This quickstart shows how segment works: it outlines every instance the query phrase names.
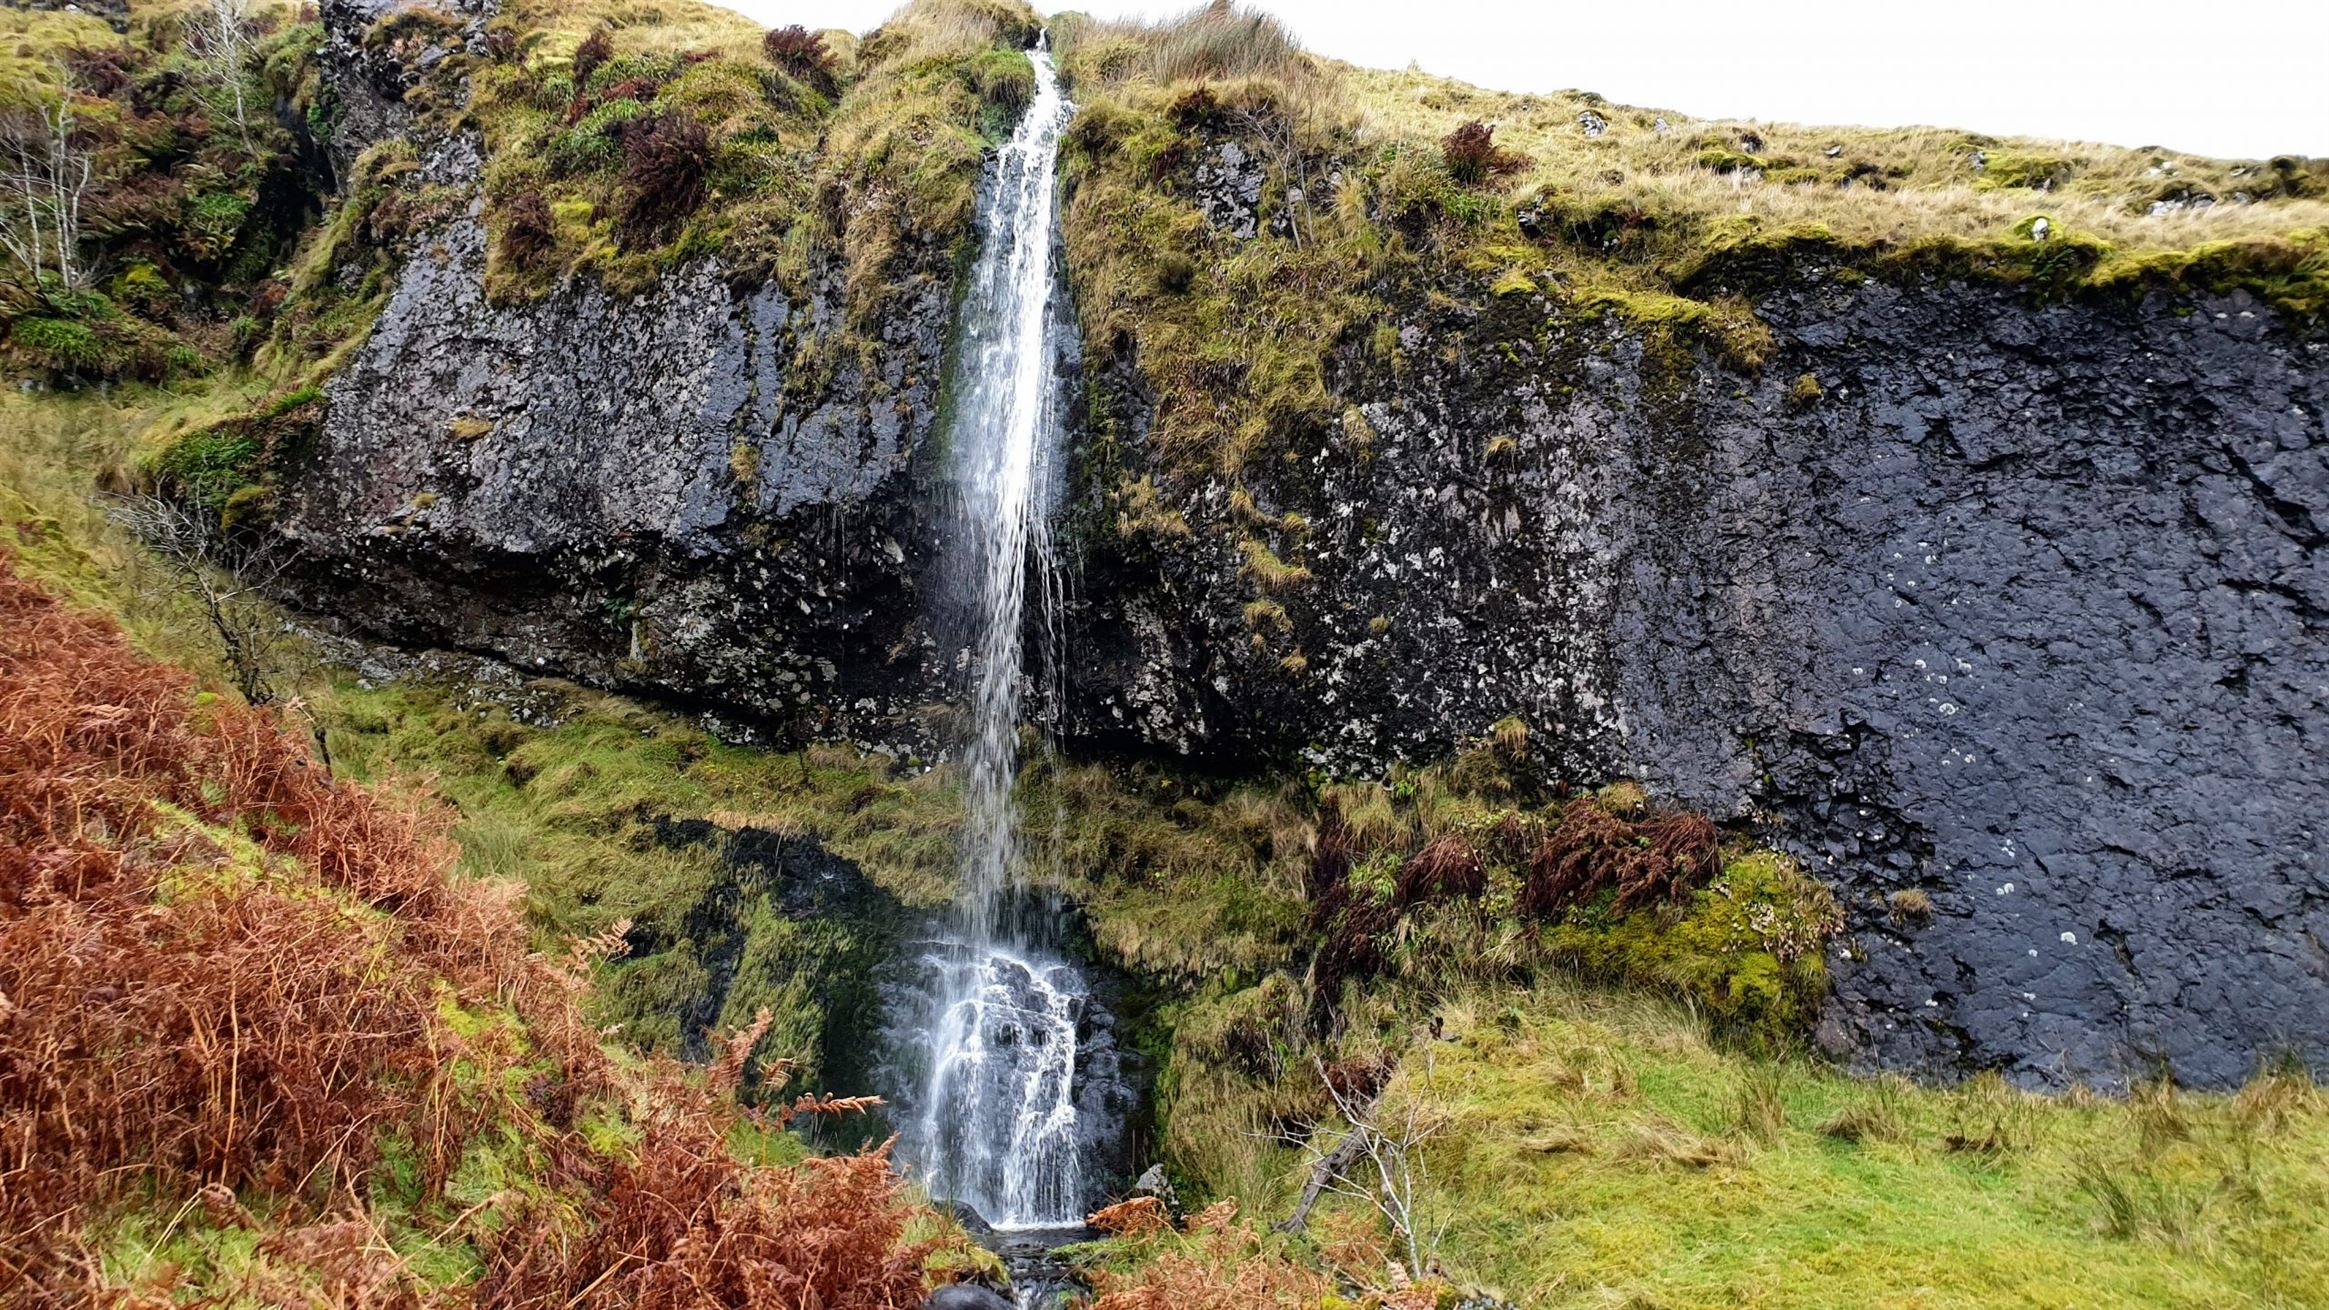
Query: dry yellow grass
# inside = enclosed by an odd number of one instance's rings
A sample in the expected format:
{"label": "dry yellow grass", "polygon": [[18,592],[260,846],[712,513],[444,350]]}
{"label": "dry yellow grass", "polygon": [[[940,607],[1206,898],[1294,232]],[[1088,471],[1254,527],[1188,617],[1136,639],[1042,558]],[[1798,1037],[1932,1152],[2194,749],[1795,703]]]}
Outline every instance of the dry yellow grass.
{"label": "dry yellow grass", "polygon": [[[1775,227],[1820,222],[1845,241],[1897,243],[1929,235],[1999,236],[2035,213],[2126,247],[2178,250],[2209,241],[2278,235],[2329,225],[2329,198],[2268,197],[2242,204],[2282,185],[2270,163],[2216,160],[2164,150],[1980,135],[1927,127],[1876,129],[1697,119],[1674,113],[1615,105],[1579,93],[1507,94],[1421,73],[1338,67],[1340,90],[1359,115],[1361,141],[1433,144],[1466,120],[1493,124],[1499,145],[1525,155],[1529,164],[1509,186],[1517,197],[1548,187],[1615,200],[1654,214],[1714,218],[1750,214]],[[2148,216],[2149,202],[2183,191],[2212,195],[2218,203]],[[1836,184],[1859,166],[1884,187]],[[1599,136],[1588,135],[1579,117],[1590,112],[1605,124]],[[2328,168],[2309,173],[2314,188],[2329,194]],[[2016,177],[2053,181],[2049,188],[2004,184]],[[1768,166],[1717,168],[1752,157]]]}

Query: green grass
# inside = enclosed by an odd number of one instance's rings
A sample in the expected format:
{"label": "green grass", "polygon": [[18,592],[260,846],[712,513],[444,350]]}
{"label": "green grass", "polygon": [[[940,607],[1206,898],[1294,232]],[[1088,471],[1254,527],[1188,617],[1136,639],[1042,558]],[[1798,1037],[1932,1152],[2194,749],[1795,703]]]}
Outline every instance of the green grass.
{"label": "green grass", "polygon": [[[456,809],[463,872],[520,883],[546,949],[627,922],[644,949],[603,966],[585,1009],[639,1048],[680,1054],[696,1036],[681,1024],[712,984],[700,934],[728,922],[736,933],[737,971],[713,1025],[723,1031],[743,1026],[765,1005],[776,1018],[759,1051],[794,1061],[806,1081],[823,1069],[827,1008],[861,989],[881,945],[878,923],[794,919],[775,908],[772,889],[747,880],[724,858],[723,833],[746,829],[819,837],[906,905],[928,908],[950,897],[957,799],[944,774],[892,780],[887,760],[824,746],[785,756],[725,745],[683,719],[561,683],[535,683],[527,699],[557,719],[549,728],[520,723],[457,680],[416,679],[370,688],[342,675],[308,692],[339,769],[360,779],[412,778]],[[718,826],[710,842],[664,841],[654,825],[664,819],[705,819]]]}
{"label": "green grass", "polygon": [[137,453],[143,434],[204,428],[226,415],[248,409],[260,399],[263,384],[239,378],[201,380],[168,389],[124,386],[105,393],[27,394],[12,388],[0,393],[0,426],[9,436],[0,446],[0,537],[27,574],[87,607],[114,615],[142,651],[214,678],[224,676],[219,655],[193,600],[175,587],[133,538],[107,515],[105,489],[131,486],[137,479]]}
{"label": "green grass", "polygon": [[[1393,1097],[1419,1097],[1448,1123],[1428,1150],[1430,1217],[1447,1223],[1446,1256],[1459,1271],[1534,1306],[2321,1306],[2329,1285],[2329,1099],[2295,1075],[2264,1075],[2235,1097],[2144,1090],[2133,1101],[2027,1095],[1987,1078],[1953,1090],[1852,1079],[1813,1062],[1752,1060],[1712,1044],[1697,1019],[1667,1004],[1549,984],[1527,993],[1484,990],[1443,1008],[1448,1039],[1405,1061]],[[1887,1134],[1852,1138],[1879,1102]]]}

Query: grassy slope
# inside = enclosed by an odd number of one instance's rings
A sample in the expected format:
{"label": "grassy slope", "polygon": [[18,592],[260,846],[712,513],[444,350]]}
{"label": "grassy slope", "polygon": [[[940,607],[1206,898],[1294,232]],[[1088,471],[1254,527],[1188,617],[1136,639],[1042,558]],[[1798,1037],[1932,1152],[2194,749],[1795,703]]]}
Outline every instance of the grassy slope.
{"label": "grassy slope", "polygon": [[[2044,1279],[2128,1305],[2305,1296],[2308,1252],[2319,1252],[2321,1107],[2296,1096],[2290,1118],[2259,1130],[2260,1164],[2234,1175],[2230,1102],[2192,1098],[2198,1144],[2158,1145],[2148,1174],[2125,1163],[2144,1149],[2135,1111],[2015,1100],[2030,1146],[1984,1155],[1937,1145],[1963,1115],[1953,1092],[1893,1092],[1922,1144],[1848,1146],[1812,1131],[1833,1108],[1877,1093],[1815,1067],[1738,1056],[1662,1008],[1574,999],[1548,968],[1534,997],[1479,999],[1477,981],[1430,958],[1480,942],[1425,923],[1399,969],[1356,1000],[1364,1038],[1394,1041],[1409,1016],[1455,994],[1458,1041],[1435,1058],[1439,1085],[1464,1088],[1437,1160],[1458,1271],[1557,1302],[1838,1304],[1924,1295],[1923,1304],[2055,1303]],[[944,897],[953,799],[944,774],[909,780],[841,751],[778,758],[720,746],[684,722],[579,692],[562,727],[538,730],[468,708],[458,689],[405,684],[373,690],[318,674],[305,687],[332,726],[334,750],[358,772],[419,771],[459,810],[466,867],[528,880],[538,923],[555,933],[684,909],[717,874],[707,853],[660,850],[638,840],[648,810],[820,835],[908,900]],[[1222,1075],[1229,1041],[1299,991],[1303,864],[1315,817],[1303,788],[1229,787],[1071,767],[1036,771],[1029,800],[1040,868],[1089,898],[1100,944],[1114,956],[1193,990],[1167,1008],[1176,1026],[1168,1142],[1187,1179],[1266,1213],[1283,1204],[1291,1155],[1256,1151],[1244,1135],[1260,1079]],[[1443,125],[1483,111],[1461,88],[1344,72],[1370,106],[1413,96],[1412,150],[1386,148],[1370,184],[1446,204],[1448,227],[1420,254],[1355,204],[1304,245],[1211,246],[1170,198],[1098,187],[1087,171],[1077,201],[1125,204],[1084,214],[1156,239],[1143,261],[1181,246],[1227,262],[1191,269],[1196,295],[1164,291],[1153,266],[1081,245],[1079,276],[1127,278],[1097,311],[1147,331],[1182,331],[1195,359],[1262,348],[1263,374],[1227,397],[1236,421],[1193,434],[1192,451],[1238,434],[1260,444],[1289,412],[1335,417],[1315,370],[1283,349],[1291,327],[1322,302],[1362,316],[1373,277],[1410,259],[1489,278],[1524,250],[1531,286],[1612,279],[1637,296],[1667,275],[1556,248],[1512,244],[1512,197],[1452,190],[1424,148]],[[0,400],[11,429],[37,438],[0,454],[0,501],[34,565],[88,603],[125,613],[144,646],[202,667],[215,663],[196,628],[81,495],[99,470],[124,464],[127,438],[150,420],[191,425],[253,403],[261,389],[228,381],[191,394]],[[1178,135],[1137,81],[1105,93],[1078,86],[1112,145],[1141,170]],[[1775,1079],[1792,1125],[1767,1145],[1732,1131],[1739,1085]],[[1964,197],[1941,187],[1940,203],[1890,201],[1914,232],[1962,231]],[[2078,1193],[2075,1174],[2085,1156],[2108,1161],[2133,1183],[2119,1224],[2103,1190]],[[1560,1069],[1599,1061],[1632,1070],[1633,1092],[1564,1091]],[[1773,187],[1773,201],[1822,205],[1848,223],[1869,194]],[[667,973],[639,997],[660,1004],[688,985],[687,960],[638,965]],[[671,1042],[644,1004],[619,1016],[652,1045]],[[2294,205],[2221,212],[2248,220],[2312,219]],[[709,43],[630,28],[641,49]],[[1507,126],[1507,143],[1559,130],[1564,104],[1538,128]],[[1704,1169],[1664,1159],[1698,1154],[1690,1138],[1711,1142],[1716,1160]],[[1798,148],[1777,129],[1766,129],[1766,156]],[[1055,824],[1048,804],[1065,795],[1074,808]],[[1858,1239],[1847,1262],[1818,1255]],[[1879,1241],[1852,1238],[1874,1220]]]}
{"label": "grassy slope", "polygon": [[1954,1091],[1851,1079],[1813,1063],[1753,1061],[1713,1046],[1690,1015],[1657,1003],[1553,986],[1532,994],[1480,992],[1450,1004],[1428,1077],[1411,1058],[1393,1094],[1421,1097],[1449,1120],[1428,1154],[1435,1184],[1426,1212],[1449,1222],[1450,1261],[1534,1305],[2060,1307],[2318,1306],[2329,1302],[2329,1101],[2298,1075],[2263,1076],[2237,1097],[2201,1097],[2145,1086],[2130,1100],[2033,1097],[1982,1079]]}

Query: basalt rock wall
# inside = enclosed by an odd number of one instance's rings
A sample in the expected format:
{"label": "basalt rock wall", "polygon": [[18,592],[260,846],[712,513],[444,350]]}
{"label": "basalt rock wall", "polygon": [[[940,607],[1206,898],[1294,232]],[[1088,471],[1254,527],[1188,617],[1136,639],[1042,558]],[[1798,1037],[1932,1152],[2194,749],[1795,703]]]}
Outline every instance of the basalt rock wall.
{"label": "basalt rock wall", "polygon": [[839,282],[796,300],[771,283],[736,288],[713,259],[672,269],[652,293],[624,296],[581,281],[537,301],[497,305],[484,294],[485,231],[474,218],[456,218],[417,243],[366,343],[326,388],[327,418],[309,468],[287,495],[276,524],[302,562],[297,599],[396,639],[493,653],[525,667],[713,707],[783,733],[828,733],[890,744],[909,736],[914,707],[939,695],[917,600],[937,518],[927,484],[948,298],[943,282],[927,279],[895,298],[866,350],[851,349],[822,381],[804,381],[799,364],[840,328]]}
{"label": "basalt rock wall", "polygon": [[[2047,305],[1964,284],[1902,290],[1838,278],[1760,304],[1780,349],[1754,377],[1619,326],[1567,318],[1533,295],[1478,296],[1400,316],[1398,368],[1351,353],[1338,386],[1355,403],[1338,428],[1244,473],[1251,506],[1154,469],[1193,535],[1170,547],[1130,537],[1087,495],[1067,723],[1089,744],[1250,767],[1257,758],[1359,771],[1435,753],[1517,715],[1546,767],[1580,782],[1631,774],[1660,795],[1751,825],[1831,882],[1848,911],[1822,1040],[1860,1062],[1946,1071],[2000,1066],[2024,1083],[2117,1082],[2161,1066],[2221,1086],[2281,1052],[2329,1063],[2329,762],[2329,571],[2319,554],[2329,525],[2329,346],[2244,298]],[[1146,401],[1136,359],[1095,373],[1139,460]],[[1289,570],[1258,574],[1241,539],[1260,541]],[[1929,918],[1891,903],[1912,888],[1931,900]]]}

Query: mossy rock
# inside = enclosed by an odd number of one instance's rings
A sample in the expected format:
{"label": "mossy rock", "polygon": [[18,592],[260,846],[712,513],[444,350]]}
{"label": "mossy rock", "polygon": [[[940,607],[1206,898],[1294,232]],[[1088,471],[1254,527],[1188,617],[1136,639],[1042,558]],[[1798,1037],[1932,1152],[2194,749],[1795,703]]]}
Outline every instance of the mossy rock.
{"label": "mossy rock", "polygon": [[1606,897],[1575,910],[1545,933],[1545,945],[1557,957],[1606,982],[1665,990],[1700,1005],[1720,1030],[1757,1047],[1780,1048],[1794,1043],[1808,1027],[1828,989],[1820,945],[1840,927],[1840,913],[1831,894],[1786,857],[1765,850],[1727,858],[1721,876],[1680,905],[1611,916]]}
{"label": "mossy rock", "polygon": [[270,515],[274,491],[285,474],[312,448],[325,414],[321,391],[310,386],[287,394],[261,410],[177,435],[149,458],[143,470],[156,491],[218,516],[222,528],[260,524]]}

